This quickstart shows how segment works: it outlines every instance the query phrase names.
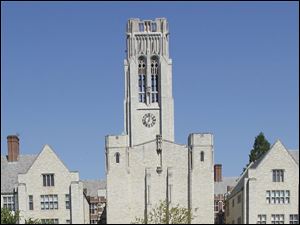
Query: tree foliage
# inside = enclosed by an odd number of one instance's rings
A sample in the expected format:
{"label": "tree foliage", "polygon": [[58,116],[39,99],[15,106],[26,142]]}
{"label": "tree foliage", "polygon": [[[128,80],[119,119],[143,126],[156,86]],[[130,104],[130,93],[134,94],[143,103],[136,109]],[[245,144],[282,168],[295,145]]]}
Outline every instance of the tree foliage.
{"label": "tree foliage", "polygon": [[160,204],[156,207],[154,208],[148,213],[146,218],[136,218],[133,224],[188,224],[189,222],[192,218],[192,214],[190,210],[186,208],[178,206],[180,205],[178,204],[173,207],[169,208],[167,202],[165,201],[160,201]]}
{"label": "tree foliage", "polygon": [[[19,211],[14,212],[6,208],[1,208],[1,224],[15,224],[19,223],[20,216]],[[27,220],[25,220],[25,224],[41,224],[40,220],[38,219],[34,219],[30,218]]]}
{"label": "tree foliage", "polygon": [[[263,133],[264,132],[260,132],[258,136],[255,139],[254,143],[253,148],[250,153],[249,156],[249,164],[248,162],[247,166],[252,162],[256,161],[258,159],[270,149],[270,144],[266,138],[265,137]],[[245,168],[244,169],[245,171]]]}
{"label": "tree foliage", "polygon": [[1,224],[17,224],[19,220],[19,212],[17,211],[18,212],[13,212],[6,208],[1,208]]}

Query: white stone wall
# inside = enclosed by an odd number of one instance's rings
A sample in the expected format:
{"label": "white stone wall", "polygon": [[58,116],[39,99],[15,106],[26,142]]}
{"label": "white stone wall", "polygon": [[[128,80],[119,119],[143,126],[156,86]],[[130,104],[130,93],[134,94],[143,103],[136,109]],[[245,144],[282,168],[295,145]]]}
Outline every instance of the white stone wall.
{"label": "white stone wall", "polygon": [[[162,135],[165,140],[174,141],[174,111],[172,91],[172,61],[169,57],[168,47],[169,43],[168,36],[167,23],[166,19],[157,19],[154,21],[157,25],[157,32],[138,32],[139,23],[143,22],[136,19],[131,19],[128,21],[127,34],[127,49],[128,55],[124,62],[125,82],[124,121],[125,131],[128,135],[129,145],[132,146],[139,145],[155,138],[157,134]],[[151,75],[150,71],[151,65],[151,57],[156,55],[159,59],[159,83],[158,88],[160,103],[152,103],[151,101],[146,104],[139,102],[138,58],[141,56],[145,57],[146,61],[146,84],[147,88],[151,89]],[[150,128],[144,126],[142,122],[143,117],[146,113],[150,113],[154,115],[156,119],[156,122],[154,126]],[[154,41],[160,51],[154,51],[152,42]]]}
{"label": "white stone wall", "polygon": [[[125,83],[124,117],[125,135],[117,136],[106,136],[106,143],[107,198],[107,223],[129,223],[134,221],[136,217],[141,218],[161,201],[171,198],[171,206],[177,204],[186,208],[191,207],[194,217],[193,223],[214,223],[213,199],[214,195],[213,160],[213,138],[211,134],[194,134],[190,147],[174,143],[174,104],[172,92],[172,61],[169,57],[169,32],[166,18],[160,18],[153,21],[142,21],[138,19],[129,19],[127,26],[127,57],[124,61]],[[147,88],[151,90],[150,60],[153,55],[159,58],[159,103],[139,103],[138,60],[140,56],[145,57],[147,66],[146,71]],[[147,127],[143,125],[142,120],[146,112],[155,115],[156,121],[153,127]],[[189,150],[191,146],[192,150],[194,168],[189,171]],[[157,147],[157,135],[162,136],[161,154]],[[205,152],[205,162],[200,162],[200,151]],[[156,24],[157,31],[150,30],[149,24]],[[116,153],[120,154],[120,163],[116,163]],[[145,31],[139,31],[139,25],[145,25]]]}
{"label": "white stone wall", "polygon": [[[269,152],[255,169],[249,169],[243,182],[243,207],[237,207],[237,195],[234,195],[235,201],[235,208],[232,208],[232,200],[233,196],[229,196],[229,208],[230,214],[226,218],[226,222],[231,223],[234,219],[236,223],[239,217],[242,217],[243,223],[248,223],[253,224],[257,223],[258,215],[263,213],[267,218],[267,224],[271,224],[271,214],[284,214],[286,225],[290,222],[289,220],[290,214],[298,214],[299,200],[299,167],[290,154],[279,140],[272,147]],[[266,190],[290,190],[290,204],[269,204],[266,200]],[[284,169],[284,182],[273,182],[272,173],[273,169]]]}
{"label": "white stone wall", "polygon": [[[26,174],[19,174],[18,179],[18,197],[20,214],[21,218],[20,222],[24,223],[25,219],[33,218],[34,219],[59,219],[59,223],[66,223],[67,219],[74,223],[86,223],[84,214],[83,207],[84,201],[82,184],[79,180],[79,176],[78,172],[70,172],[49,146],[46,145]],[[49,195],[51,194],[58,195],[58,210],[41,210],[41,195]],[[46,174],[49,173],[53,173],[55,185],[50,187],[43,187],[43,178],[42,174]],[[71,209],[66,209],[65,200],[65,195],[70,193],[70,189],[71,183],[76,185],[76,190],[71,188],[72,189],[71,194],[72,196],[71,201],[72,205]],[[34,210],[29,210],[29,195],[33,195],[33,202]]]}
{"label": "white stone wall", "polygon": [[[213,169],[214,165],[213,154],[213,134],[191,134],[189,137],[189,145],[192,152],[192,159],[191,190],[191,204],[193,211],[194,218],[193,223],[210,224],[214,224],[214,173]],[[201,152],[205,153],[204,154],[204,161],[201,161]]]}
{"label": "white stone wall", "polygon": [[[149,211],[158,205],[160,201],[166,200],[167,194],[167,188],[168,170],[171,171],[171,177],[168,184],[172,185],[171,196],[171,207],[178,204],[182,207],[188,208],[188,147],[165,141],[162,142],[162,162],[158,153],[156,139],[145,144],[133,147],[134,148],[117,147],[118,144],[121,146],[125,143],[120,143],[121,136],[115,141],[119,143],[112,143],[112,141],[115,137],[111,136],[109,142],[112,147],[107,146],[108,156],[107,191],[107,223],[130,223],[134,221],[136,217],[140,218],[144,218],[145,210]],[[212,142],[210,142],[208,147],[203,148],[206,152],[206,157],[205,166],[199,166],[198,170],[195,169],[193,173],[193,182],[192,186],[194,190],[192,209],[195,219],[191,222],[196,223],[213,223],[213,161]],[[150,185],[150,204],[146,205],[147,193],[146,185]],[[119,152],[121,156],[119,165],[115,161],[115,152]],[[146,169],[151,178],[145,184],[146,174]],[[157,168],[162,163],[162,173],[157,173]],[[194,159],[195,167],[200,161],[199,155],[198,159]]]}
{"label": "white stone wall", "polygon": [[[251,201],[249,203],[249,223],[257,223],[257,214],[267,214],[267,223],[271,223],[271,214],[285,214],[285,223],[289,225],[289,214],[298,214],[299,192],[299,166],[295,162],[289,153],[285,150],[283,145],[278,141],[273,147],[272,151],[267,155],[258,168],[258,169],[249,171],[249,177],[254,177],[249,183],[249,196]],[[267,204],[266,199],[266,190],[290,190],[290,204]],[[284,182],[272,182],[272,169],[284,169]]]}
{"label": "white stone wall", "polygon": [[[238,218],[241,218],[242,223],[244,223],[243,220],[243,209],[244,205],[243,203],[244,195],[244,191],[240,191],[233,196],[231,198],[228,202],[229,212],[229,216],[226,217],[226,223],[228,224],[232,224],[234,220],[235,225],[238,221]],[[242,202],[238,203],[238,196],[240,195],[242,200],[240,201]],[[234,207],[233,204],[233,200],[234,202]],[[226,211],[225,214],[227,213]],[[226,209],[227,211],[227,208]]]}

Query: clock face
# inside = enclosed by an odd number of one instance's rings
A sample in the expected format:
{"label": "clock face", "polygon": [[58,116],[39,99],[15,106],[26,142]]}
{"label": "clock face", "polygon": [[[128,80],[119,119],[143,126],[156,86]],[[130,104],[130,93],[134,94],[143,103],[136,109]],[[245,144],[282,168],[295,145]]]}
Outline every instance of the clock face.
{"label": "clock face", "polygon": [[149,128],[155,125],[156,119],[154,115],[150,113],[147,113],[143,116],[142,121],[143,125]]}

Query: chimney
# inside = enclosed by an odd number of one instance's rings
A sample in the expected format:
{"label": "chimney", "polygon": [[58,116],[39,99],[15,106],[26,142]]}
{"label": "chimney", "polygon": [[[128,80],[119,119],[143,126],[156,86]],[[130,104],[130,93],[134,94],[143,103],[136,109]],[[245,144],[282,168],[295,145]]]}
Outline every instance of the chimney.
{"label": "chimney", "polygon": [[214,181],[217,182],[221,182],[222,180],[222,164],[215,164],[214,167]]}
{"label": "chimney", "polygon": [[7,137],[8,154],[8,162],[14,162],[18,160],[19,152],[19,139],[17,135],[10,135],[8,136]]}

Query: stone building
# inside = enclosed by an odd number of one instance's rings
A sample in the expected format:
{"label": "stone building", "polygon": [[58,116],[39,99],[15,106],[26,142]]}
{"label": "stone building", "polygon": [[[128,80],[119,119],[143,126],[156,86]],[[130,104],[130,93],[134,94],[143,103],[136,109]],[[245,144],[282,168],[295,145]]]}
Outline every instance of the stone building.
{"label": "stone building", "polygon": [[172,90],[172,61],[169,55],[169,39],[170,41],[168,22],[164,17],[151,20],[129,19],[126,27],[127,57],[124,61],[125,85],[124,114],[124,133],[120,135],[110,135],[105,138],[106,156],[107,193],[107,223],[132,223],[136,217],[146,218],[149,211],[161,201],[166,201],[170,207],[178,204],[182,207],[191,209],[194,217],[191,223],[214,223],[214,187],[213,168],[214,164],[213,141],[213,135],[209,133],[194,133],[189,135],[187,144],[176,144],[174,138],[174,105]]}
{"label": "stone building", "polygon": [[236,184],[238,177],[223,177],[222,174],[222,164],[216,164],[214,167],[214,214],[215,224],[224,224],[225,222],[225,199],[227,194],[229,194],[232,189]]}
{"label": "stone building", "polygon": [[270,149],[270,150],[253,163],[250,164],[239,179],[237,184],[228,196],[226,200],[226,223],[231,224],[237,223],[242,224],[299,224],[298,214],[299,210],[299,151],[288,151],[284,145],[279,141],[276,142]]}
{"label": "stone building", "polygon": [[100,223],[102,224],[106,223],[105,217],[106,197],[106,181],[102,180],[84,180],[83,183],[84,191],[86,194],[89,203],[90,211],[90,224],[96,224]]}
{"label": "stone building", "polygon": [[44,223],[79,223],[84,224],[89,223],[89,207],[87,199],[83,192],[83,185],[79,178],[79,173],[67,170],[68,169],[51,148],[46,144],[38,155],[23,155],[19,154],[19,139],[16,135],[7,136],[8,152],[8,156],[1,156],[1,207],[8,208],[13,211],[20,210],[20,223],[24,223],[28,218],[39,219]]}

